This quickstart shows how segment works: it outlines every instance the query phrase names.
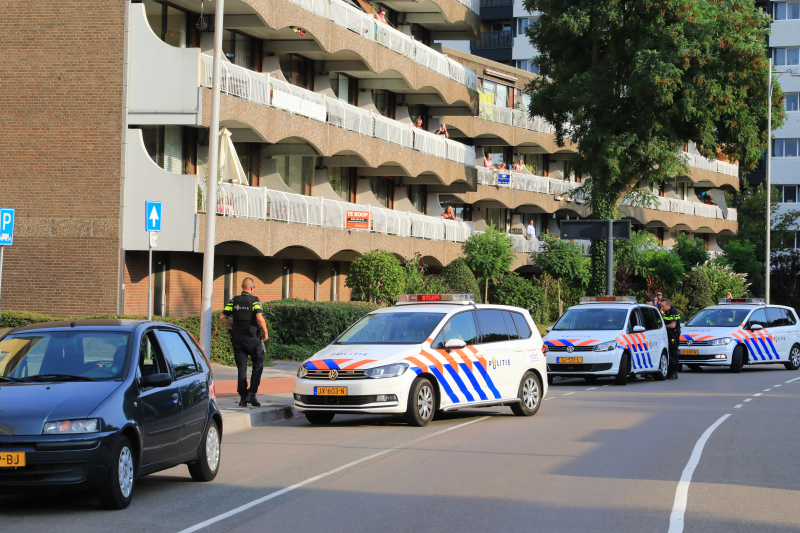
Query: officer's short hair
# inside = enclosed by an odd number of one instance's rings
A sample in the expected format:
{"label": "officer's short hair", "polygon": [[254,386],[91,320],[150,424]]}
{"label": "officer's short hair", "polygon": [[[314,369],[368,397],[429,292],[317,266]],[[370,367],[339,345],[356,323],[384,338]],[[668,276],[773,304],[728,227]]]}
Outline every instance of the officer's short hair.
{"label": "officer's short hair", "polygon": [[663,297],[661,300],[662,304],[663,302],[670,303],[670,301],[667,297]]}
{"label": "officer's short hair", "polygon": [[251,288],[251,287],[255,285],[254,281],[251,277],[248,277],[244,278],[241,285],[242,289],[247,290]]}

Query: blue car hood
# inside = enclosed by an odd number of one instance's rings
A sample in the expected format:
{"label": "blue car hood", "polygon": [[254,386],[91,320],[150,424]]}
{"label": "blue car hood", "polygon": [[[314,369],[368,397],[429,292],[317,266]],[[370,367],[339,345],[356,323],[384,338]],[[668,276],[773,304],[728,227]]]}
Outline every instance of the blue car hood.
{"label": "blue car hood", "polygon": [[99,382],[12,383],[0,383],[0,436],[13,435],[41,435],[45,421],[86,418],[122,383],[118,381],[103,381]]}

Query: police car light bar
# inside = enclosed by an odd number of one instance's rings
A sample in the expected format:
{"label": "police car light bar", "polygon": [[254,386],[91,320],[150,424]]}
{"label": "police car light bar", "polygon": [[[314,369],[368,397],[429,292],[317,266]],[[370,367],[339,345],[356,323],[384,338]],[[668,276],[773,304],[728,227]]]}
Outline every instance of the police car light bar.
{"label": "police car light bar", "polygon": [[740,303],[755,304],[760,304],[765,305],[765,298],[719,298],[718,304]]}
{"label": "police car light bar", "polygon": [[613,302],[636,303],[636,296],[589,296],[580,298],[580,303],[596,303]]}
{"label": "police car light bar", "polygon": [[474,296],[471,294],[407,294],[403,295],[398,295],[397,300],[398,305],[426,303],[453,303],[465,305],[474,303]]}

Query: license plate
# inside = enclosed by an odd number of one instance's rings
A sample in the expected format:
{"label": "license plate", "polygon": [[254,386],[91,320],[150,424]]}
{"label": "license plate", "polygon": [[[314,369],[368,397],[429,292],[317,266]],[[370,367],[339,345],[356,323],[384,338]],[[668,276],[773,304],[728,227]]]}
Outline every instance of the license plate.
{"label": "license plate", "polygon": [[681,355],[699,355],[699,350],[683,350],[683,349],[680,351]]}
{"label": "license plate", "polygon": [[583,359],[582,357],[561,357],[557,358],[557,363],[582,363]]}
{"label": "license plate", "polygon": [[26,466],[25,453],[23,452],[4,452],[0,454],[0,468],[9,467],[22,467]]}
{"label": "license plate", "polygon": [[325,387],[319,386],[314,388],[314,395],[339,396],[347,396],[347,387]]}

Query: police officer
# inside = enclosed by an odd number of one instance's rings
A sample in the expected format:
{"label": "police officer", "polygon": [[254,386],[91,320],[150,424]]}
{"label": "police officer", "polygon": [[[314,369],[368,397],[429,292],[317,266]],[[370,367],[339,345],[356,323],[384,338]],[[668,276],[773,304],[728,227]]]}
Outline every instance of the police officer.
{"label": "police officer", "polygon": [[[255,285],[252,278],[248,277],[242,281],[242,293],[229,301],[226,305],[220,318],[222,322],[232,328],[231,338],[238,372],[238,382],[237,391],[240,397],[240,406],[244,407],[249,403],[255,407],[261,406],[256,397],[260,383],[263,370],[264,356],[264,347],[262,341],[267,340],[268,334],[261,304],[258,298],[253,295]],[[248,355],[252,360],[252,371],[250,388],[247,387],[247,369]]]}
{"label": "police officer", "polygon": [[669,362],[667,379],[678,379],[677,373],[680,367],[679,356],[680,320],[680,314],[672,307],[668,298],[662,298],[660,302],[661,306],[661,311],[667,329],[668,337],[668,344]]}

